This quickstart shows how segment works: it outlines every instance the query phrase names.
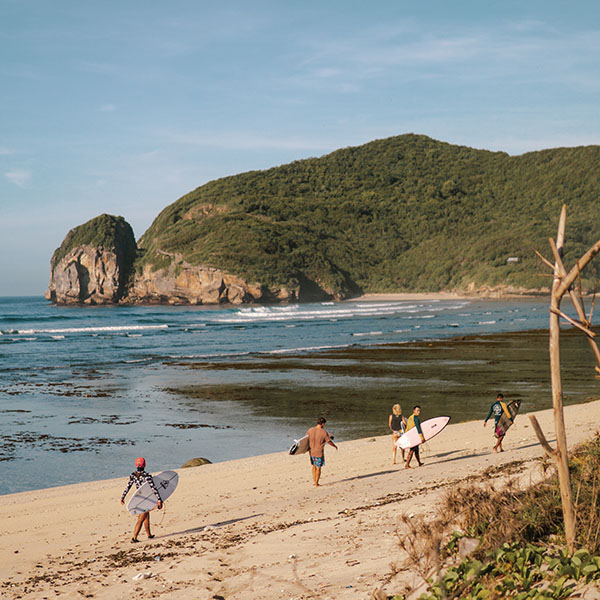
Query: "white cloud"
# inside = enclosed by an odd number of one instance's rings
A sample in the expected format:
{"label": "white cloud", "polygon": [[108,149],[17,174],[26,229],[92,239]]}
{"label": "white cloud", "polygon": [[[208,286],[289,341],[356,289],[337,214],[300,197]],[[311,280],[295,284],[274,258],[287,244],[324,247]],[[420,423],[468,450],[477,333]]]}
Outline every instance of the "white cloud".
{"label": "white cloud", "polygon": [[113,112],[117,110],[117,106],[116,105],[111,103],[108,103],[101,106],[100,105],[99,111],[102,112]]}
{"label": "white cloud", "polygon": [[4,176],[12,183],[20,187],[25,187],[31,178],[31,172],[27,170],[21,169],[16,169],[4,173]]}
{"label": "white cloud", "polygon": [[[600,31],[592,29],[569,35],[554,30],[543,21],[500,22],[494,25],[477,27],[466,25],[451,32],[426,26],[414,21],[411,28],[394,29],[386,27],[367,29],[352,38],[309,39],[302,42],[306,49],[304,58],[294,73],[283,80],[289,84],[310,88],[327,82],[339,90],[340,82],[356,85],[377,79],[391,81],[400,79],[404,81],[421,80],[427,76],[444,79],[450,76],[456,80],[477,81],[502,78],[509,82],[523,78],[527,81],[562,83],[567,80],[576,85],[589,74],[588,62],[598,55],[600,48]],[[594,83],[580,84],[589,88],[596,82],[594,77]]]}
{"label": "white cloud", "polygon": [[201,147],[252,150],[299,150],[303,151],[330,150],[334,147],[331,142],[319,139],[296,136],[270,136],[259,133],[245,132],[221,132],[217,133],[185,132],[172,131],[161,134],[171,142]]}

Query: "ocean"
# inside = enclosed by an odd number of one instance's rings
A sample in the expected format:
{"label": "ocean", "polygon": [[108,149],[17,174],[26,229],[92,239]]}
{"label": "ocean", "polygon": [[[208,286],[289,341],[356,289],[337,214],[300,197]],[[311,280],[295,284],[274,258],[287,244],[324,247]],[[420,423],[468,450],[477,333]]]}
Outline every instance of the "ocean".
{"label": "ocean", "polygon": [[[115,477],[127,477],[137,456],[145,456],[150,471],[179,467],[190,458],[205,457],[214,462],[286,450],[323,413],[338,440],[386,433],[391,403],[401,397],[407,414],[414,397],[427,398],[427,390],[439,389],[443,399],[481,366],[492,368],[483,344],[466,357],[457,356],[454,345],[439,347],[439,341],[548,329],[547,299],[332,302],[275,306],[213,307],[167,306],[57,307],[38,297],[0,298],[0,407],[2,442],[0,446],[0,494]],[[446,409],[454,419],[482,418],[497,388],[493,387],[475,405],[459,403],[456,408],[437,399],[426,414]],[[436,369],[429,360],[426,370],[418,357],[397,359],[390,351],[437,342]],[[441,368],[459,369],[464,375],[440,378]]]}

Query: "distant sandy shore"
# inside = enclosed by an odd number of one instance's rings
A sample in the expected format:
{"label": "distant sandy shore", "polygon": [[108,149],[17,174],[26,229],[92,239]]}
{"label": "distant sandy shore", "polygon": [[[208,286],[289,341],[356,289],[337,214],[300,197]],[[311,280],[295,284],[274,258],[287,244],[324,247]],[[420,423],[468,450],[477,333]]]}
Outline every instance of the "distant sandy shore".
{"label": "distant sandy shore", "polygon": [[445,300],[473,298],[473,296],[468,297],[464,295],[456,294],[449,292],[441,292],[411,293],[407,292],[405,293],[392,293],[370,294],[365,294],[358,297],[346,300],[349,302],[366,301],[398,301],[427,300]]}
{"label": "distant sandy shore", "polygon": [[[391,464],[391,438],[387,436],[339,443],[339,452],[328,446],[321,488],[313,489],[307,455],[292,457],[285,452],[181,470],[179,487],[166,504],[166,513],[152,512],[155,538],[133,545],[130,541],[134,520],[118,502],[128,474],[122,478],[9,495],[0,497],[0,595],[4,598],[107,598],[148,597],[168,600],[217,598],[255,600],[290,598],[348,599],[369,598],[373,588],[382,586],[390,595],[401,588],[402,581],[418,584],[420,579],[408,569],[389,581],[391,563],[404,564],[395,531],[401,513],[431,515],[436,503],[450,486],[478,478],[488,468],[518,461],[521,480],[528,483],[541,478],[538,458],[543,455],[527,417],[521,414],[505,439],[505,453],[492,454],[492,427],[482,428],[482,421],[453,424],[425,446],[423,467],[410,470]],[[565,407],[570,447],[592,437],[600,420],[600,401]],[[549,440],[554,440],[551,409],[536,413]]]}
{"label": "distant sandy shore", "polygon": [[368,301],[410,301],[449,300],[464,299],[475,300],[484,299],[497,300],[521,298],[525,299],[534,298],[544,298],[548,294],[522,294],[494,291],[488,293],[472,294],[462,294],[451,292],[431,292],[413,293],[409,292],[397,293],[370,293],[346,300],[347,302]]}

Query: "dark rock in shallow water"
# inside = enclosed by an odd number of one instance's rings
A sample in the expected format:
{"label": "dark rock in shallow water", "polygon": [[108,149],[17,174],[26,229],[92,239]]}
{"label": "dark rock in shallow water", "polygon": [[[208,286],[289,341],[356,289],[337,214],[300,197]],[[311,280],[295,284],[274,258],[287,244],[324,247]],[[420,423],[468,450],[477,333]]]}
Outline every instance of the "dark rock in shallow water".
{"label": "dark rock in shallow water", "polygon": [[201,466],[207,464],[211,464],[213,463],[209,460],[205,458],[194,458],[189,460],[184,464],[183,464],[181,468],[185,468]]}

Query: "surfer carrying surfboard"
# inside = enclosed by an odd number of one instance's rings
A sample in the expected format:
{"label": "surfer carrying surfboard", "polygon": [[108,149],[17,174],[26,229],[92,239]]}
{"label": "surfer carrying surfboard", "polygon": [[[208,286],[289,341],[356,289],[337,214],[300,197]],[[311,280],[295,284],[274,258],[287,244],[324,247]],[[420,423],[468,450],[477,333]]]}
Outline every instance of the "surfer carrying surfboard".
{"label": "surfer carrying surfboard", "polygon": [[[417,405],[413,407],[413,412],[407,420],[406,431],[416,428],[420,436],[421,443],[423,443],[425,440],[421,427],[420,417],[421,407]],[[408,456],[405,465],[405,469],[410,469],[410,463],[414,454],[420,467],[423,463],[420,461],[419,444],[417,444],[409,449]]]}
{"label": "surfer carrying surfboard", "polygon": [[[155,485],[151,474],[145,471],[146,462],[143,457],[138,457],[135,462],[136,467],[136,471],[131,473],[129,480],[121,498],[121,504],[125,504],[125,498],[131,486],[135,483],[137,490],[147,482],[153,491],[158,501],[157,508],[161,509],[163,505],[161,497]],[[131,542],[136,543],[139,541],[137,537],[143,525],[149,539],[155,538],[150,529],[150,512],[145,512],[138,515],[138,517]]]}
{"label": "surfer carrying surfboard", "polygon": [[337,450],[338,448],[332,440],[329,434],[323,427],[327,420],[323,417],[319,417],[316,425],[308,430],[307,435],[309,443],[309,454],[312,467],[313,483],[315,487],[319,487],[319,481],[321,473],[321,468],[325,465],[324,452],[324,447],[326,443],[332,446]]}
{"label": "surfer carrying surfboard", "polygon": [[[394,404],[392,408],[392,413],[389,417],[389,427],[392,431],[393,443],[393,464],[396,464],[397,447],[396,443],[401,436],[406,430],[407,419],[402,414],[402,410],[400,404]],[[404,448],[401,448],[402,458],[403,462],[405,459],[405,452]]]}
{"label": "surfer carrying surfboard", "polygon": [[503,452],[502,443],[506,433],[506,429],[499,427],[499,422],[503,414],[508,420],[509,424],[512,424],[514,420],[504,400],[503,393],[498,393],[496,400],[491,406],[483,425],[485,426],[493,413],[495,422],[494,425],[494,431],[497,441],[493,449],[494,452]]}

